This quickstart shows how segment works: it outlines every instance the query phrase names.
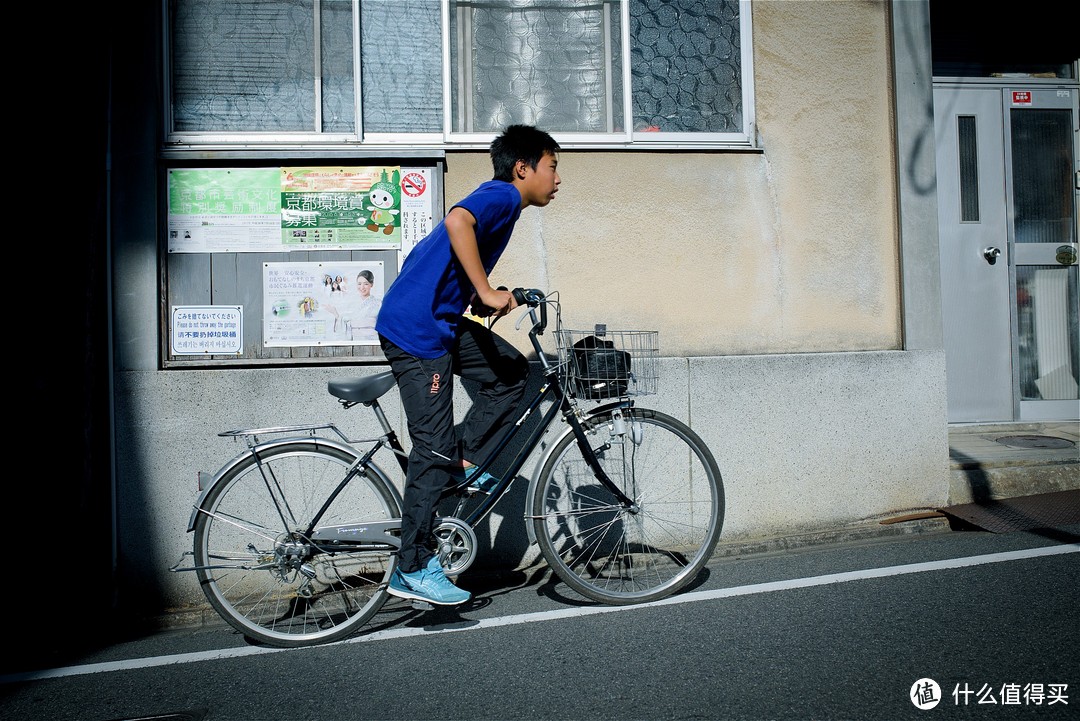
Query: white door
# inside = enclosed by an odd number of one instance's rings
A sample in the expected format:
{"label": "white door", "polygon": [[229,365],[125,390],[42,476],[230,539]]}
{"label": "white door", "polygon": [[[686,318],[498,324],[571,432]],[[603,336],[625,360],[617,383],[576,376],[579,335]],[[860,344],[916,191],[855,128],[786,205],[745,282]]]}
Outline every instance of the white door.
{"label": "white door", "polygon": [[1077,381],[1080,376],[1080,342],[1078,338],[1077,261],[1077,90],[940,84],[934,90],[942,296],[950,422],[996,422],[1020,420],[1064,420],[1080,418]]}
{"label": "white door", "polygon": [[993,88],[935,87],[934,94],[943,322],[946,356],[949,422],[971,422],[1012,420],[1013,411],[1007,219],[1004,192],[1004,155],[1000,89]]}

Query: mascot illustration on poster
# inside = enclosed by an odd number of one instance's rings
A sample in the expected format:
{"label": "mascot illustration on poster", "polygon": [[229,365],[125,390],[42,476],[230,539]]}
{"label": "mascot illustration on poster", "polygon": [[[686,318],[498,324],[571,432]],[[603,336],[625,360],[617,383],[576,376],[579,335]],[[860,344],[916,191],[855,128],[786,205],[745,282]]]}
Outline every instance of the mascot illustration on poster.
{"label": "mascot illustration on poster", "polygon": [[372,185],[367,197],[368,204],[364,207],[369,213],[367,229],[373,232],[378,232],[381,227],[384,234],[389,235],[393,233],[400,210],[399,171],[393,170],[393,179],[389,179],[384,168],[380,180]]}

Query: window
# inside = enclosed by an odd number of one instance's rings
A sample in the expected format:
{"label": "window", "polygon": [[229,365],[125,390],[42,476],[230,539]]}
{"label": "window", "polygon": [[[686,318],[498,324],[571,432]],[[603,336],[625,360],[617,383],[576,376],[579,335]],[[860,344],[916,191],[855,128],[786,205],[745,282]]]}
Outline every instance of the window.
{"label": "window", "polygon": [[749,3],[745,0],[290,0],[168,0],[169,142],[178,145],[285,143],[375,146],[482,147],[505,125],[516,122],[536,124],[556,135],[565,147],[750,147],[754,133]]}

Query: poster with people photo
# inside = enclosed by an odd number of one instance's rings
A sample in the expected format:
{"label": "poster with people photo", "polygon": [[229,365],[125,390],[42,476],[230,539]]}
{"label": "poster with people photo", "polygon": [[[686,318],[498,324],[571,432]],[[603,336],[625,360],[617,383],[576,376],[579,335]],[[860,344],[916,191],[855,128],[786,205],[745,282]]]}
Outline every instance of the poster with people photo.
{"label": "poster with people photo", "polygon": [[263,263],[263,344],[271,347],[379,345],[374,327],[385,288],[384,266],[381,261]]}

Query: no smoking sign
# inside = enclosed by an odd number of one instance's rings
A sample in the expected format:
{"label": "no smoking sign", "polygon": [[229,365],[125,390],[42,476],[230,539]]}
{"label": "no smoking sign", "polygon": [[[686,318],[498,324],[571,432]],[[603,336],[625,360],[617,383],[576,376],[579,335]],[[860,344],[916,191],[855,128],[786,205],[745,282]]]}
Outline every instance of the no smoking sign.
{"label": "no smoking sign", "polygon": [[409,172],[401,179],[401,188],[403,193],[410,197],[418,197],[424,194],[427,187],[427,181],[423,174],[418,172]]}

